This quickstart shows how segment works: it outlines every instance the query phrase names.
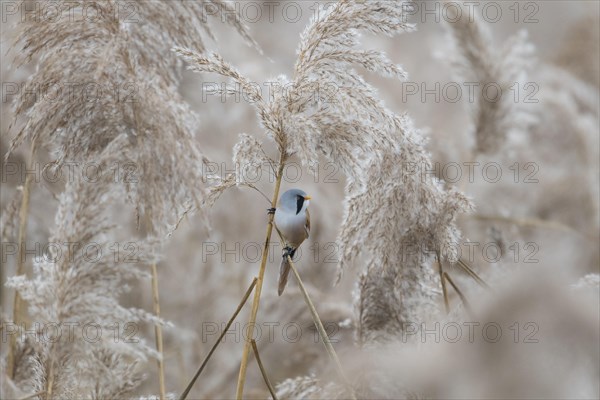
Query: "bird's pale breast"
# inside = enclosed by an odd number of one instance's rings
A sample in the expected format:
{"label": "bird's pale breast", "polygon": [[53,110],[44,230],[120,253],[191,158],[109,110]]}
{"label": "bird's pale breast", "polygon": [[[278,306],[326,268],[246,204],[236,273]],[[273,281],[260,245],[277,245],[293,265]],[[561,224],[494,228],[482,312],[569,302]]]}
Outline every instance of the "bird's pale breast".
{"label": "bird's pale breast", "polygon": [[275,223],[277,227],[284,236],[288,243],[290,245],[296,248],[306,239],[306,231],[305,227],[306,221],[306,212],[301,212],[298,214],[281,212],[277,211],[275,214]]}

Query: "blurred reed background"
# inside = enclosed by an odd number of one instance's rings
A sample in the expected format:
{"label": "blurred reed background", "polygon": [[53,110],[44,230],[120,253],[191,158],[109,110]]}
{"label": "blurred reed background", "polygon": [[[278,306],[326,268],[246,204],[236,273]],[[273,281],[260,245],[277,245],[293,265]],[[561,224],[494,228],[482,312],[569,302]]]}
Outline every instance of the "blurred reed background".
{"label": "blurred reed background", "polygon": [[[449,289],[451,314],[445,315],[441,287],[426,287],[440,310],[422,315],[390,341],[362,340],[360,296],[367,256],[360,252],[334,287],[340,250],[337,240],[344,214],[346,176],[342,168],[321,156],[316,177],[293,155],[285,169],[282,191],[297,186],[311,195],[311,233],[296,263],[351,381],[359,386],[364,398],[596,398],[600,395],[599,266],[599,146],[600,24],[597,1],[477,2],[473,9],[484,35],[471,36],[467,28],[445,23],[447,2],[416,1],[408,19],[417,29],[394,37],[364,34],[360,48],[382,50],[409,75],[404,82],[359,69],[391,112],[409,115],[425,139],[434,171],[418,171],[426,177],[435,176],[468,196],[475,209],[456,216],[464,258],[470,250],[465,241],[476,242],[469,262],[493,290],[487,292],[458,267],[445,262],[445,268],[470,303],[472,314],[467,313],[455,291]],[[215,74],[185,72],[170,48],[180,45],[200,51],[198,21],[177,15],[195,12],[193,6],[167,14],[168,5],[147,1],[128,39],[148,44],[132,57],[136,77],[155,75],[154,91],[142,101],[149,109],[109,116],[98,140],[115,141],[97,151],[104,157],[125,147],[139,174],[142,164],[155,165],[147,181],[127,193],[115,188],[113,205],[104,194],[75,186],[74,190],[100,208],[77,212],[77,202],[59,197],[69,188],[65,178],[52,183],[40,171],[59,155],[69,162],[98,144],[64,153],[44,143],[35,152],[36,177],[31,184],[26,236],[28,249],[44,248],[62,221],[94,223],[101,214],[111,223],[91,235],[63,226],[72,239],[116,243],[122,255],[126,243],[133,242],[139,262],[104,278],[123,308],[145,310],[121,314],[123,322],[135,318],[135,337],[145,340],[145,346],[116,353],[121,361],[104,362],[120,379],[94,365],[59,360],[57,366],[90,368],[85,377],[67,370],[61,379],[85,379],[107,389],[57,394],[61,397],[137,397],[158,395],[160,389],[154,353],[153,303],[150,266],[156,259],[163,326],[165,383],[168,396],[179,397],[258,271],[269,204],[255,191],[236,187],[224,192],[212,208],[182,216],[185,209],[198,204],[188,194],[210,189],[198,180],[208,172],[223,177],[235,170],[231,152],[241,132],[263,139],[265,135],[249,102],[211,92],[208,85],[225,81]],[[76,42],[82,47],[57,49],[52,59],[44,59],[44,45],[60,32],[47,32],[32,41],[41,48],[18,69],[13,61],[27,56],[22,41],[13,46],[24,2],[2,2],[2,113],[0,154],[9,156],[1,166],[2,282],[15,275],[18,257],[10,245],[18,242],[21,201],[31,143],[30,136],[9,154],[11,143],[19,129],[42,115],[12,108],[39,63],[55,63],[59,82],[89,68],[88,57],[102,59],[82,32]],[[274,235],[257,322],[263,336],[257,341],[264,365],[281,398],[345,398],[348,394],[334,384],[336,375],[293,277],[282,297],[275,295],[281,247]],[[229,2],[237,9],[252,41],[239,26],[223,23],[218,15],[210,20],[215,41],[202,34],[204,47],[218,53],[262,89],[263,97],[276,76],[293,72],[300,35],[322,2]],[[250,308],[247,304],[191,392],[189,398],[233,398]],[[31,383],[44,370],[42,361],[29,359],[10,381],[7,374],[10,339],[5,326],[2,339],[2,398],[20,398],[43,391],[48,382]],[[468,100],[468,82],[512,80],[517,83],[518,99],[501,110],[481,111],[485,104]],[[155,139],[145,143],[123,141],[111,128],[141,117],[146,132],[156,131]],[[255,362],[251,357],[245,391],[247,398],[267,398],[269,394]],[[14,289],[2,286],[2,323],[12,321]],[[270,197],[275,179],[267,166],[255,184]],[[111,305],[90,297],[85,322],[107,319],[93,304]],[[122,74],[125,61],[108,54],[105,74]],[[34,255],[27,255],[23,271],[28,278],[49,277],[33,269]],[[491,322],[502,328],[497,343],[485,336],[481,328]],[[59,121],[47,121],[49,130],[55,122],[58,130],[43,134],[47,143],[66,134]],[[28,290],[45,290],[38,307],[53,299],[54,290],[39,282]],[[44,353],[44,345],[23,343],[19,355],[25,361],[27,351]],[[36,319],[28,309],[25,300],[20,320],[32,326]],[[73,118],[86,119],[93,106],[74,110]],[[172,211],[174,216],[153,227],[144,218],[161,218]],[[482,136],[507,137],[484,148]],[[276,160],[276,147],[266,140],[265,152]],[[449,340],[456,323],[461,329],[460,341]],[[113,390],[111,382],[141,375]],[[460,100],[454,97],[452,81],[463,91]],[[197,113],[197,120],[183,120],[187,110]],[[382,309],[382,318],[396,318],[390,310]],[[167,137],[161,126],[177,126]],[[503,12],[496,23],[494,18],[496,4]],[[520,30],[527,30],[527,38],[514,39]],[[475,340],[467,339],[471,321]],[[179,135],[189,127],[195,136]],[[423,336],[422,323],[432,332]],[[45,120],[36,121],[43,133]],[[190,150],[189,141],[203,154]]]}

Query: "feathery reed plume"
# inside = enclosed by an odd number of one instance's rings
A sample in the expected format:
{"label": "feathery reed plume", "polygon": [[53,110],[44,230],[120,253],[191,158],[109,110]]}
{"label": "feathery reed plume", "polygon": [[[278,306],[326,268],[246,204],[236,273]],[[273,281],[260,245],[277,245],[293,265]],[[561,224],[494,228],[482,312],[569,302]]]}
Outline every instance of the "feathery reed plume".
{"label": "feathery reed plume", "polygon": [[[151,239],[123,244],[115,241],[114,227],[108,216],[109,204],[115,204],[124,197],[122,187],[112,182],[111,174],[106,174],[101,182],[87,182],[82,178],[69,181],[65,190],[61,195],[55,219],[56,226],[49,241],[49,252],[34,260],[35,276],[29,279],[22,275],[10,278],[7,285],[16,289],[27,303],[37,339],[22,343],[31,345],[28,356],[20,359],[16,369],[19,373],[15,378],[23,390],[30,392],[45,391],[45,398],[109,398],[122,397],[142,381],[137,367],[147,356],[156,354],[135,336],[141,322],[148,321],[156,322],[156,318],[144,311],[125,307],[119,304],[119,297],[128,290],[127,281],[149,277],[136,264],[154,261]],[[106,167],[115,160],[110,157],[122,143],[115,141],[104,150],[102,166]],[[126,252],[115,252],[115,244],[134,251],[133,258]],[[114,336],[106,334],[113,331]]]}
{"label": "feathery reed plume", "polygon": [[330,382],[322,382],[314,376],[300,376],[302,377],[290,378],[285,380],[277,385],[277,390],[276,394],[278,398],[282,400],[290,399],[344,399],[348,398],[349,394],[344,387]]}
{"label": "feathery reed plume", "polygon": [[[403,321],[414,320],[418,312],[424,312],[423,303],[428,302],[433,306],[435,275],[430,264],[429,251],[456,243],[459,235],[454,225],[455,216],[469,207],[469,201],[457,191],[444,189],[441,182],[432,176],[422,179],[415,167],[431,169],[431,162],[424,148],[422,139],[407,117],[401,117],[388,110],[375,96],[375,91],[353,67],[357,65],[384,76],[404,78],[405,73],[381,52],[358,49],[360,31],[391,35],[412,29],[412,25],[405,23],[405,2],[370,1],[366,2],[341,1],[326,9],[321,7],[303,33],[292,79],[281,76],[276,79],[278,89],[267,102],[251,82],[217,54],[201,54],[179,47],[174,50],[187,60],[192,71],[218,73],[234,82],[221,89],[225,93],[245,93],[250,97],[268,137],[274,140],[281,153],[280,169],[287,157],[295,153],[309,169],[321,154],[338,165],[347,176],[345,215],[338,241],[341,249],[340,277],[343,265],[352,262],[361,250],[370,252],[367,273],[372,278],[363,288],[360,326],[363,332],[388,330],[397,335],[402,326],[391,326],[393,320]],[[405,261],[402,246],[409,243],[420,247],[415,255]],[[383,296],[369,296],[369,291],[381,288],[383,282],[389,282]],[[240,376],[242,389],[247,355],[243,353]],[[242,179],[231,177],[223,187],[229,187]],[[259,146],[243,137],[240,146]],[[250,158],[257,161],[259,152],[254,149]],[[375,324],[367,323],[375,318],[386,322]],[[261,275],[256,293],[260,296]],[[392,317],[387,313],[393,307]]]}
{"label": "feathery reed plume", "polygon": [[[2,61],[3,98],[17,98],[18,124],[9,128],[10,110],[4,108],[0,125],[0,154],[8,152],[8,133],[22,134],[20,147],[1,165],[2,278],[14,273],[19,249],[29,255],[22,274],[10,281],[25,293],[20,321],[2,306],[0,335],[13,340],[14,380],[9,377],[6,357],[0,364],[0,398],[174,398],[189,383],[181,398],[232,398],[237,387],[237,397],[269,397],[256,361],[262,361],[279,398],[503,398],[599,398],[598,220],[600,189],[598,66],[598,3],[503,4],[496,23],[488,23],[495,4],[462,8],[462,20],[441,30],[431,20],[452,22],[456,3],[357,1],[330,2],[322,8],[303,2],[88,0],[83,2],[27,0],[0,2],[1,16],[21,21],[21,39]],[[271,243],[272,217],[264,212],[290,184],[311,194],[311,233],[298,254],[296,268],[304,286],[291,285],[281,298],[274,287],[280,243]],[[242,26],[236,12],[250,20],[270,52],[267,64],[257,53],[228,43],[227,57],[205,53],[206,19],[212,16]],[[119,175],[117,182],[64,182],[72,164]],[[414,82],[399,82],[407,74],[393,63],[401,61],[416,81],[421,102],[407,102],[410,116],[432,127],[431,136],[414,128],[401,109]],[[139,266],[122,260],[95,259],[97,249],[115,256],[115,245],[138,239]],[[522,34],[500,43],[495,33],[513,35],[535,17],[540,60],[534,60]],[[244,321],[239,321],[240,298],[252,279],[256,293]],[[474,197],[480,216],[459,216],[471,204],[450,184],[458,181]],[[397,40],[382,37],[412,30],[406,15],[419,16],[426,29]],[[432,62],[431,46],[439,44],[457,71]],[[184,73],[171,49],[174,44],[201,76]],[[310,20],[294,56],[299,27],[288,11]],[[28,219],[20,217],[26,178],[31,182]],[[175,330],[163,327],[164,345],[161,351],[159,306],[162,316],[178,322]],[[211,236],[201,212],[217,201]],[[64,178],[51,182],[42,164],[52,161]],[[490,183],[487,162],[500,164],[503,179]],[[470,118],[459,110],[466,88],[475,112]],[[19,225],[28,225],[26,246],[17,247]],[[337,260],[347,277],[331,288]],[[245,107],[229,108],[243,98],[256,107],[258,118]],[[34,168],[26,154],[37,131]],[[50,81],[47,90],[38,89],[30,76]],[[4,303],[12,306],[13,289],[3,287]],[[4,68],[16,54],[25,68]],[[452,71],[460,74],[460,82],[442,83]],[[234,168],[222,162],[226,151],[232,152]],[[332,339],[327,356],[318,337]],[[127,343],[142,336],[151,346]],[[267,240],[254,236],[266,224]],[[522,118],[528,111],[537,120],[532,124]],[[130,218],[137,207],[138,232]],[[222,98],[207,99],[217,86]],[[445,293],[451,313],[443,315]],[[386,49],[392,62],[373,49]],[[173,241],[164,239],[165,227],[173,234]],[[130,335],[139,322],[144,333]],[[265,83],[264,70],[277,77]],[[570,29],[561,48],[558,37]],[[201,112],[200,126],[190,110]],[[26,299],[37,309],[27,314]],[[158,242],[164,259],[157,262]],[[62,337],[52,338],[58,324]],[[116,326],[121,340],[113,344]],[[91,246],[67,245],[74,240]],[[390,97],[389,110],[380,102]]]}
{"label": "feathery reed plume", "polygon": [[[528,75],[535,61],[534,54],[534,47],[528,40],[528,36],[525,30],[519,32],[510,38],[497,51],[489,27],[476,15],[471,15],[463,10],[459,16],[456,9],[452,8],[447,25],[454,48],[449,52],[456,77],[467,82],[477,82],[475,105],[475,123],[476,151],[482,153],[493,153],[499,150],[506,140],[508,135],[526,133],[529,125],[535,121],[525,102],[529,87],[534,89],[533,83],[528,82]],[[520,94],[517,99],[515,93]]]}
{"label": "feathery reed plume", "polygon": [[[62,0],[56,8],[61,13],[54,18],[27,18],[20,23],[17,43],[22,48],[17,60],[21,63],[35,61],[37,68],[20,92],[15,105],[15,114],[28,118],[13,140],[9,153],[27,137],[52,150],[58,163],[92,160],[112,141],[121,134],[128,138],[119,150],[118,166],[134,173],[135,185],[128,181],[129,196],[141,215],[148,214],[152,230],[171,224],[186,203],[192,201],[198,204],[204,195],[201,169],[197,164],[204,159],[192,134],[200,123],[177,92],[181,74],[180,62],[174,57],[165,57],[173,43],[204,49],[203,34],[212,35],[207,19],[227,12],[227,21],[250,43],[255,45],[241,20],[229,3],[219,0],[206,2],[186,1],[112,1],[94,2],[82,7],[79,3]],[[96,18],[89,17],[94,11]]]}
{"label": "feathery reed plume", "polygon": [[[21,208],[23,193],[23,187],[21,186],[16,189],[11,200],[6,207],[2,210],[2,214],[0,217],[0,243],[15,243],[18,239],[19,212]],[[5,304],[5,293],[3,286],[6,271],[6,260],[3,259],[3,265],[0,269],[0,289],[0,303]]]}
{"label": "feathery reed plume", "polygon": [[[520,211],[521,215],[494,217],[498,221],[533,226],[565,229],[564,215],[548,204],[560,203],[561,199],[579,204],[578,212],[571,215],[584,223],[570,221],[571,225],[586,226],[584,234],[597,238],[597,219],[589,217],[598,215],[598,203],[591,198],[597,198],[600,191],[598,184],[597,153],[598,99],[594,74],[598,69],[598,62],[592,55],[599,53],[595,41],[598,35],[597,17],[588,17],[576,24],[558,55],[552,58],[564,69],[536,60],[533,56],[533,45],[529,43],[526,32],[520,32],[511,37],[497,50],[492,41],[489,26],[475,16],[471,21],[463,11],[461,19],[446,24],[455,45],[450,57],[456,71],[463,79],[479,82],[477,105],[478,113],[475,119],[477,148],[472,156],[482,153],[495,156],[497,161],[512,162],[516,159],[534,161],[531,165],[545,171],[545,187],[570,187],[569,191],[543,190],[538,192],[546,206],[530,206],[526,212]],[[515,198],[503,184],[495,185],[494,201],[485,205],[501,207],[506,198]],[[486,83],[492,88],[488,97],[493,95],[495,86],[502,90],[502,96],[491,101],[483,96]],[[510,133],[510,158],[500,150]],[[550,155],[561,151],[560,160]],[[579,176],[580,184],[573,181],[573,176]],[[546,216],[540,219],[533,217],[537,214]],[[535,68],[535,75],[530,72]]]}
{"label": "feathery reed plume", "polygon": [[[49,19],[47,15],[21,19],[16,43],[21,50],[16,59],[21,64],[34,62],[37,68],[17,96],[14,114],[27,117],[27,121],[16,133],[6,157],[27,138],[52,151],[58,169],[66,163],[96,163],[109,146],[115,153],[111,159],[114,165],[101,164],[117,173],[127,172],[125,179],[118,181],[127,188],[126,198],[135,205],[138,216],[144,215],[149,233],[160,235],[175,220],[189,201],[199,205],[205,194],[205,182],[198,164],[205,161],[192,134],[199,123],[178,92],[181,75],[180,61],[175,57],[165,57],[174,41],[203,49],[203,34],[214,38],[206,22],[209,16],[228,15],[224,19],[237,30],[250,45],[258,46],[250,37],[244,24],[231,5],[220,0],[206,2],[186,1],[116,1],[81,3],[67,1],[51,2],[47,1],[31,2],[37,10],[53,5],[58,14]],[[55,359],[51,356],[46,395],[52,397]],[[159,311],[156,267],[153,263],[153,293],[155,313]],[[161,354],[159,360],[161,398],[165,398]],[[157,350],[162,350],[161,327],[156,326]]]}

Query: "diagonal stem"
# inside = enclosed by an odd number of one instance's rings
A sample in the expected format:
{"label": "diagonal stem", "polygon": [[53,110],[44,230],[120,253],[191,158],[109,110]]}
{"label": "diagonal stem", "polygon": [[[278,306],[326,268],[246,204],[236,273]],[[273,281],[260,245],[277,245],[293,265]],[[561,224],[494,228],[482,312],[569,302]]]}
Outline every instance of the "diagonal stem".
{"label": "diagonal stem", "polygon": [[352,399],[357,399],[353,388],[350,382],[345,375],[339,359],[333,347],[315,307],[307,291],[289,254],[288,255],[288,261],[303,295],[305,301],[309,309],[320,336],[325,346],[326,350],[333,362],[342,381],[350,391]]}
{"label": "diagonal stem", "polygon": [[262,363],[258,350],[255,339],[251,339],[251,343],[254,354],[260,370],[264,380],[273,399],[274,400],[278,400],[273,387],[266,373],[266,371]]}
{"label": "diagonal stem", "polygon": [[459,266],[466,272],[481,286],[491,291],[491,287],[471,268],[461,259],[459,259],[458,262]]}
{"label": "diagonal stem", "polygon": [[465,307],[466,310],[470,317],[473,317],[474,315],[468,301],[461,291],[446,272],[444,272],[444,277],[450,284],[457,293]]}
{"label": "diagonal stem", "polygon": [[254,278],[252,282],[238,306],[236,310],[221,333],[219,337],[203,361],[201,365],[188,385],[181,396],[179,400],[185,400],[192,388],[197,379],[202,372],[205,367],[216,349],[238,315],[243,307],[246,303],[249,297],[257,282],[257,278]]}
{"label": "diagonal stem", "polygon": [[46,391],[39,391],[39,392],[28,395],[24,397],[22,397],[18,400],[30,400],[36,397],[38,397],[46,393],[44,392]]}
{"label": "diagonal stem", "polygon": [[[316,309],[302,281],[290,255],[287,253],[288,262],[293,272],[310,312],[316,327],[330,357],[334,362],[337,371],[345,385],[350,389],[352,399],[356,399],[355,393],[353,388],[343,371],[341,364],[328,336]],[[285,246],[285,240],[281,232],[276,227],[282,246]]]}
{"label": "diagonal stem", "polygon": [[[236,392],[236,400],[242,399],[248,361],[251,345],[251,339],[253,338],[259,304],[266,265],[268,257],[269,247],[270,240],[273,228],[273,223],[274,215],[269,213],[269,219],[266,234],[266,238],[261,261],[251,312],[248,325],[249,329],[247,340],[245,342],[241,360]],[[281,150],[280,158],[276,178],[275,187],[270,207],[275,208],[279,194],[285,163],[285,150]]]}
{"label": "diagonal stem", "polygon": [[447,292],[446,283],[444,277],[443,265],[442,264],[441,255],[439,251],[436,251],[436,257],[438,265],[438,270],[439,272],[442,289],[445,307],[445,309],[447,314],[450,312],[449,303]]}

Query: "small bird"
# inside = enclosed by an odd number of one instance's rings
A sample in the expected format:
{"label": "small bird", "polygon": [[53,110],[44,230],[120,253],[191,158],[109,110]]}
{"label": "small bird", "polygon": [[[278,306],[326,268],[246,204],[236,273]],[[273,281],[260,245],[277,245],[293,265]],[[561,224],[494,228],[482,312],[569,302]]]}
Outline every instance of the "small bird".
{"label": "small bird", "polygon": [[282,261],[280,267],[280,273],[278,287],[278,293],[280,297],[287,283],[290,267],[287,256],[293,257],[298,248],[309,235],[310,227],[310,218],[308,208],[310,197],[303,191],[299,189],[290,189],[281,195],[275,213],[274,219],[275,225],[284,238],[285,244]]}

